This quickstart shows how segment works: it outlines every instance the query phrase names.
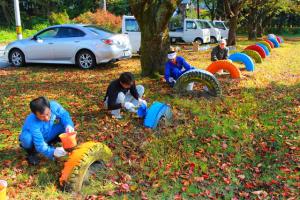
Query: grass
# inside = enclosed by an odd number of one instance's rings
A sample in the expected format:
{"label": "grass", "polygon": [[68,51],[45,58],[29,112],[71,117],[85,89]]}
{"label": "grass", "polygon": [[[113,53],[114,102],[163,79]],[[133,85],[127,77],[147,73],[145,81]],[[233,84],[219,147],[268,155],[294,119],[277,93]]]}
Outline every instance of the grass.
{"label": "grass", "polygon": [[[256,64],[255,73],[242,71],[244,77],[240,80],[232,80],[227,77],[219,77],[223,91],[223,97],[215,99],[181,97],[177,95],[161,81],[140,77],[140,66],[138,58],[120,62],[114,65],[83,71],[71,66],[47,66],[35,65],[22,68],[7,68],[0,71],[1,80],[0,101],[0,178],[9,181],[8,196],[12,199],[78,199],[85,198],[60,191],[58,181],[63,163],[44,160],[39,167],[28,166],[25,160],[25,155],[18,146],[18,136],[25,118],[29,113],[28,103],[32,98],[43,95],[56,100],[70,111],[79,133],[79,142],[91,140],[103,142],[111,148],[114,154],[109,174],[116,186],[115,190],[97,195],[101,198],[114,199],[140,199],[144,197],[151,199],[233,199],[257,199],[259,194],[265,199],[286,199],[299,196],[299,154],[300,106],[300,78],[299,41],[287,41],[278,49],[273,49],[270,57],[266,58],[262,64]],[[146,98],[148,102],[161,101],[171,105],[174,116],[173,125],[154,132],[144,128],[141,121],[126,114],[124,120],[118,121],[110,118],[102,108],[98,106],[103,97],[110,80],[116,78],[122,71],[133,71],[137,76],[137,82],[146,86]],[[180,52],[192,65],[204,69],[209,63],[209,52],[201,52],[197,53],[184,50]],[[252,43],[240,38],[238,50]],[[129,191],[122,188],[124,184],[129,184]]]}

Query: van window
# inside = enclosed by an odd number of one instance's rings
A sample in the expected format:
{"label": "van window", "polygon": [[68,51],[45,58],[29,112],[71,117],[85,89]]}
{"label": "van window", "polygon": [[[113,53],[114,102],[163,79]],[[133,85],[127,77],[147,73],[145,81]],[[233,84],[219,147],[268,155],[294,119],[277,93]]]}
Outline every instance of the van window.
{"label": "van window", "polygon": [[197,26],[195,22],[191,21],[186,21],[186,28],[189,29],[197,29]]}
{"label": "van window", "polygon": [[200,29],[208,29],[212,27],[207,23],[208,22],[203,21],[197,21],[198,25],[202,28]]}
{"label": "van window", "polygon": [[125,22],[125,28],[127,32],[140,32],[140,31],[137,21],[134,19],[126,19]]}
{"label": "van window", "polygon": [[225,27],[223,23],[221,22],[214,22],[215,27],[219,29],[224,29],[225,31]]}

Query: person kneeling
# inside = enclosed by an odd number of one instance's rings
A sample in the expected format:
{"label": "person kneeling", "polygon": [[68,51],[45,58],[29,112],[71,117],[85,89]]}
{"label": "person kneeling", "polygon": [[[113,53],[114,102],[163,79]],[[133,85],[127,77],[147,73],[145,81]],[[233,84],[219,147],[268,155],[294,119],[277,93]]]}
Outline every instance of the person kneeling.
{"label": "person kneeling", "polygon": [[[226,60],[228,60],[229,54],[229,48],[225,46],[227,45],[225,44],[227,44],[225,39],[224,39],[220,40],[220,41],[219,45],[213,48],[211,54],[211,61]],[[219,71],[218,72],[219,75],[225,74],[223,70],[221,70]]]}
{"label": "person kneeling", "polygon": [[115,118],[120,119],[122,118],[121,113],[121,109],[124,108],[128,111],[131,112],[136,112],[138,107],[143,104],[147,105],[147,102],[144,100],[142,98],[144,94],[144,87],[141,85],[135,85],[135,82],[133,74],[129,72],[125,72],[121,74],[119,78],[111,82],[108,87],[107,90],[104,100],[104,104],[105,108],[111,111],[111,113]]}
{"label": "person kneeling", "polygon": [[56,158],[62,157],[68,154],[63,147],[57,147],[55,148],[51,145],[60,141],[58,136],[63,133],[74,132],[74,125],[71,118],[69,114],[60,104],[55,101],[49,101],[44,97],[40,97],[31,101],[30,104],[31,113],[27,117],[23,126],[22,131],[19,137],[20,145],[27,153],[27,159],[30,164],[37,165],[39,162],[37,155],[39,153],[52,160]]}
{"label": "person kneeling", "polygon": [[[164,76],[167,83],[173,88],[177,80],[181,75],[190,70],[194,69],[196,68],[192,67],[189,63],[187,63],[183,57],[177,56],[176,52],[174,51],[170,51],[168,54],[168,61],[165,65],[165,76]],[[190,83],[189,85],[188,83],[187,89],[188,91],[192,91],[193,89],[194,83]]]}

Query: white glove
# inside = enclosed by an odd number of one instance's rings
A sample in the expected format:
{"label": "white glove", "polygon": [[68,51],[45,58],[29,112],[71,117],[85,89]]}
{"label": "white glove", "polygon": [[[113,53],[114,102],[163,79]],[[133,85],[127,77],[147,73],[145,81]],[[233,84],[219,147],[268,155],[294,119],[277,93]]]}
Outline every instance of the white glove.
{"label": "white glove", "polygon": [[56,147],[54,152],[54,156],[58,158],[61,157],[65,156],[66,154],[67,156],[67,153],[64,149],[63,147]]}
{"label": "white glove", "polygon": [[69,133],[74,132],[74,128],[72,126],[68,125],[67,124],[65,131],[67,133]]}
{"label": "white glove", "polygon": [[138,100],[138,104],[140,107],[143,103],[146,107],[147,106],[147,102],[144,100],[140,98]]}
{"label": "white glove", "polygon": [[230,59],[226,59],[230,62],[232,63],[234,62]]}
{"label": "white glove", "polygon": [[175,85],[176,81],[174,78],[170,77],[169,80],[170,83],[174,82]]}
{"label": "white glove", "polygon": [[124,106],[127,110],[131,110],[135,108],[134,104],[130,102],[125,102]]}

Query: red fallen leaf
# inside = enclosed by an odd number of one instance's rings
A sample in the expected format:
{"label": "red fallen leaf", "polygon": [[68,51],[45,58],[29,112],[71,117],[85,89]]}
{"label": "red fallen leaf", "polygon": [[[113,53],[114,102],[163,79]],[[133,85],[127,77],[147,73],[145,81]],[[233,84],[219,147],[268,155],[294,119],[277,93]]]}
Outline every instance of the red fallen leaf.
{"label": "red fallen leaf", "polygon": [[107,195],[112,196],[115,194],[115,191],[109,191],[108,190]]}
{"label": "red fallen leaf", "polygon": [[174,196],[174,200],[181,200],[182,199],[181,194],[177,194]]}
{"label": "red fallen leaf", "polygon": [[253,183],[251,183],[247,182],[246,184],[245,182],[245,187],[246,189],[250,189],[255,187]]}
{"label": "red fallen leaf", "polygon": [[290,169],[284,166],[280,167],[280,170],[286,173],[290,173],[292,171]]}
{"label": "red fallen leaf", "polygon": [[270,184],[277,184],[280,183],[276,180],[272,180],[271,179]]}
{"label": "red fallen leaf", "polygon": [[197,182],[203,182],[204,181],[204,177],[196,177],[193,179]]}
{"label": "red fallen leaf", "polygon": [[231,180],[230,182],[230,178],[228,178],[224,177],[223,180],[226,184],[230,184]]}
{"label": "red fallen leaf", "polygon": [[208,174],[204,174],[201,176],[205,179],[208,179],[209,177],[209,175]]}
{"label": "red fallen leaf", "polygon": [[209,196],[211,192],[209,191],[211,190],[205,190],[204,194],[205,192],[205,195]]}
{"label": "red fallen leaf", "polygon": [[185,192],[187,189],[187,187],[183,187],[181,188],[182,192]]}
{"label": "red fallen leaf", "polygon": [[195,166],[195,164],[194,163],[190,163],[189,168],[189,174],[193,174]]}

